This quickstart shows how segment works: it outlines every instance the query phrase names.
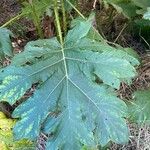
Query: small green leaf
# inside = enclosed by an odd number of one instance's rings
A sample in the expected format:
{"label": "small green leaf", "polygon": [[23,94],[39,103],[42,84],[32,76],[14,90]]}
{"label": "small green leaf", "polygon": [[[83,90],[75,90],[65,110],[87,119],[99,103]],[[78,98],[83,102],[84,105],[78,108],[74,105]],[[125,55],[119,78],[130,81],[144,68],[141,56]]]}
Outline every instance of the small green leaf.
{"label": "small green leaf", "polygon": [[129,106],[130,120],[139,124],[147,123],[150,124],[150,90],[144,90],[142,91],[138,91],[134,93],[134,99],[133,103],[132,101],[128,104]]}
{"label": "small green leaf", "polygon": [[13,55],[12,48],[11,39],[10,41],[10,36],[13,36],[13,34],[11,33],[12,32],[4,28],[0,28],[0,55],[1,59],[3,59],[5,55],[12,57]]}
{"label": "small green leaf", "polygon": [[143,16],[144,19],[150,20],[150,6],[149,8],[148,6],[147,11]]}

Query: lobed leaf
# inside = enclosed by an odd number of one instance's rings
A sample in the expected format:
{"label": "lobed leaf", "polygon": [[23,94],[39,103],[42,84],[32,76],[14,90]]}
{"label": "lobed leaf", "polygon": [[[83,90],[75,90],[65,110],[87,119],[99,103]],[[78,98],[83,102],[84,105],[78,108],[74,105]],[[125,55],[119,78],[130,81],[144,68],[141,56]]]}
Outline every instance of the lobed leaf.
{"label": "lobed leaf", "polygon": [[[9,67],[1,71],[0,76],[2,83],[0,86],[0,99],[4,99],[8,101],[12,104],[25,93],[26,90],[34,83],[40,83],[33,96],[16,108],[12,116],[20,119],[14,128],[14,131],[16,139],[28,138],[29,139],[34,139],[39,135],[41,131],[51,135],[47,142],[47,150],[52,149],[78,150],[82,148],[83,144],[91,147],[97,144],[106,145],[110,140],[121,144],[128,141],[129,133],[126,123],[125,118],[127,115],[127,107],[124,102],[117,98],[112,88],[119,88],[120,82],[127,81],[136,75],[135,66],[139,64],[138,60],[127,53],[113,48],[109,51],[109,46],[104,45],[100,42],[93,43],[90,50],[86,44],[77,45],[82,41],[87,40],[91,43],[90,38],[86,39],[87,36],[91,28],[91,22],[83,21],[70,30],[64,41],[64,45],[60,45],[56,38],[47,40],[40,40],[28,43],[24,52],[17,55]],[[95,81],[98,76],[103,82],[99,84]],[[20,65],[16,65],[19,61]]]}

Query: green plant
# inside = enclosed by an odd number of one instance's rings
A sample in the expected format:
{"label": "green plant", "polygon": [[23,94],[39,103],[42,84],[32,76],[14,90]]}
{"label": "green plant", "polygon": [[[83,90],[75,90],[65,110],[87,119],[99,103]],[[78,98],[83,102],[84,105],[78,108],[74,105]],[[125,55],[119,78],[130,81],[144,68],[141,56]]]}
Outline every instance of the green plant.
{"label": "green plant", "polygon": [[[43,33],[42,28],[41,21],[44,16],[45,13],[52,16],[51,11],[53,11],[53,1],[51,0],[28,0],[26,1],[20,1],[20,2],[22,5],[22,9],[20,13],[14,17],[12,18],[7,22],[3,25],[0,27],[2,28],[6,27],[17,20],[23,17],[27,17],[27,18],[32,20],[36,28],[38,34],[41,39],[43,39]],[[58,9],[62,12],[63,20],[62,18],[63,22],[64,33],[65,33],[67,29],[67,26],[66,13],[71,11],[71,6],[65,1],[67,0],[56,0],[58,4]],[[74,0],[70,0],[71,4],[75,4],[77,2]]]}
{"label": "green plant", "polygon": [[32,20],[36,28],[38,34],[40,38],[43,38],[43,33],[41,24],[41,20],[43,16],[46,11],[47,10],[51,8],[52,6],[51,7],[52,0],[26,0],[28,1],[23,1],[22,4],[23,5],[22,8],[21,12],[18,15],[11,19],[3,25],[1,26],[2,28],[7,26],[13,22],[21,18],[22,17],[26,17]]}
{"label": "green plant", "polygon": [[134,35],[140,38],[146,45],[145,44],[146,48],[148,46],[149,48],[150,36],[149,38],[150,30],[150,24],[149,15],[150,1],[148,0],[104,0],[100,2],[103,2],[105,4],[106,8],[110,5],[114,7],[115,8],[117,12],[123,14],[127,19],[128,17],[128,29],[134,33]]}
{"label": "green plant", "polygon": [[147,90],[136,91],[134,94],[134,101],[132,101],[129,103],[128,104],[130,117],[129,117],[132,122],[135,122],[141,125],[146,124],[144,123],[149,124],[150,124],[150,115],[149,117],[150,111],[150,91],[149,89]]}
{"label": "green plant", "polygon": [[124,16],[125,16],[130,19],[139,15],[140,14],[144,15],[142,14],[146,13],[148,7],[150,7],[150,1],[148,0],[141,0],[143,1],[139,0],[103,0],[106,6],[106,4],[108,4],[112,5],[117,11],[124,14]]}
{"label": "green plant", "polygon": [[2,62],[4,60],[5,56],[13,57],[11,56],[13,56],[12,47],[10,36],[13,36],[12,32],[11,32],[8,30],[4,28],[0,28],[0,61]]}
{"label": "green plant", "polygon": [[117,49],[110,46],[105,43],[97,41],[91,36],[90,32],[94,33],[95,32],[92,28],[92,21],[90,17],[87,21],[79,20],[75,22],[72,29],[68,33],[64,39],[62,37],[59,14],[58,12],[57,1],[54,1],[54,11],[59,37],[59,41],[55,38],[29,42],[26,46],[24,52],[16,55],[12,60],[11,66],[1,69],[0,77],[2,81],[0,88],[0,99],[8,102],[13,105],[18,99],[22,97],[27,90],[35,83],[39,83],[34,95],[26,101],[18,106],[13,113],[13,118],[21,118],[14,127],[15,139],[22,139],[26,138],[34,141],[39,135],[41,131],[49,135],[46,148],[55,150],[60,149],[68,150],[71,149],[77,150],[81,149],[83,145],[94,147],[99,144],[103,146],[107,144],[110,141],[123,144],[128,141],[129,133],[126,123],[125,118],[127,115],[127,107],[124,102],[117,98],[113,88],[119,89],[120,82],[125,82],[130,83],[132,78],[136,75],[135,67],[139,64],[138,60],[122,50]]}
{"label": "green plant", "polygon": [[138,9],[136,5],[131,1],[133,0],[103,0],[104,3],[106,8],[109,6],[107,5],[110,5],[114,7],[117,11],[118,13],[122,13],[123,15],[129,19],[136,16],[137,14],[136,15],[136,10]]}
{"label": "green plant", "polygon": [[0,114],[0,150],[23,150],[21,149],[28,150],[34,150],[35,147],[33,143],[27,140],[14,141],[12,130],[12,129],[16,122],[16,120],[6,118],[6,117],[1,111]]}
{"label": "green plant", "polygon": [[[99,145],[104,146],[110,141],[122,144],[128,142],[129,136],[129,131],[126,123],[127,111],[128,109],[125,103],[117,97],[114,89],[119,89],[121,82],[131,83],[131,80],[136,74],[135,66],[139,65],[138,59],[134,58],[131,51],[126,52],[122,47],[112,47],[107,44],[92,26],[93,17],[73,20],[72,27],[64,38],[62,35],[58,3],[56,0],[52,1],[57,30],[59,39],[55,37],[51,39],[41,39],[36,41],[32,41],[27,44],[23,52],[14,56],[10,65],[0,70],[0,77],[1,81],[0,88],[0,100],[10,102],[8,103],[13,104],[25,94],[27,90],[31,88],[32,84],[39,83],[35,90],[34,95],[18,106],[14,111],[12,116],[19,119],[16,124],[13,130],[16,140],[23,139],[35,140],[40,134],[42,132],[49,135],[46,145],[46,150],[56,150],[60,149],[69,150],[78,150],[84,147],[95,147]],[[72,6],[77,10],[71,3]]]}

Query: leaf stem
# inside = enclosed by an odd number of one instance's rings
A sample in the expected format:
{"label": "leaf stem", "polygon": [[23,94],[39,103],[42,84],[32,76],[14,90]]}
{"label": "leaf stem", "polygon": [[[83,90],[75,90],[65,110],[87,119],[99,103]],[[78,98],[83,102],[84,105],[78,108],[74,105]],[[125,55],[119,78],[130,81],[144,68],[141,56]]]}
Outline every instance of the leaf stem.
{"label": "leaf stem", "polygon": [[0,27],[1,28],[3,28],[9,25],[15,21],[21,18],[24,14],[23,13],[19,13],[19,14],[12,18],[4,24],[1,26]]}
{"label": "leaf stem", "polygon": [[66,0],[69,5],[79,14],[82,18],[86,20],[85,16],[72,4],[69,0]]}
{"label": "leaf stem", "polygon": [[59,15],[58,9],[57,0],[53,0],[54,2],[54,10],[56,23],[57,29],[58,34],[61,45],[63,45],[63,40],[61,28],[60,24]]}
{"label": "leaf stem", "polygon": [[61,5],[63,17],[63,25],[64,35],[66,35],[67,29],[67,22],[65,9],[64,4],[64,0],[61,0]]}
{"label": "leaf stem", "polygon": [[[58,34],[61,45],[62,57],[64,58],[62,58],[64,62],[64,66],[66,77],[67,78],[68,78],[68,74],[66,60],[64,50],[63,43],[64,45],[63,40],[63,38],[61,28],[59,16],[58,7],[58,2],[55,0],[53,0],[54,4],[54,12],[56,21],[57,31],[58,29]],[[68,80],[67,83],[68,85]]]}

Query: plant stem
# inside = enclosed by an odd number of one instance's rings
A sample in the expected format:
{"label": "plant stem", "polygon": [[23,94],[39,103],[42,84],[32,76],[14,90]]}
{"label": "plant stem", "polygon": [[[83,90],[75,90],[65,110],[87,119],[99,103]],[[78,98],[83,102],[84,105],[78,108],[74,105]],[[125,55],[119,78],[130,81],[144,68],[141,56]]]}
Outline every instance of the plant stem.
{"label": "plant stem", "polygon": [[64,0],[61,0],[61,4],[63,17],[63,24],[64,34],[65,36],[67,31],[67,27],[66,14],[64,4]]}
{"label": "plant stem", "polygon": [[57,30],[58,30],[58,34],[61,45],[63,45],[63,40],[61,28],[60,23],[58,9],[57,0],[53,0],[54,2],[54,10],[56,22]]}
{"label": "plant stem", "polygon": [[33,1],[29,1],[29,2],[31,6],[33,11],[32,10],[33,21],[35,26],[37,30],[37,32],[40,38],[43,39],[44,38],[42,28],[41,30],[41,25],[39,17],[37,15],[35,7],[33,3],[31,2]]}
{"label": "plant stem", "polygon": [[[68,78],[68,73],[66,60],[64,51],[63,42],[63,36],[62,35],[60,22],[58,8],[58,4],[57,6],[58,2],[55,0],[53,0],[54,4],[54,10],[56,22],[57,29],[58,31],[59,39],[61,44],[62,58],[64,62],[64,66],[66,78]],[[66,80],[67,84],[68,86],[68,80]]]}
{"label": "plant stem", "polygon": [[1,28],[3,28],[9,25],[15,21],[21,18],[24,14],[20,13],[18,15],[12,18],[7,22],[0,27]]}
{"label": "plant stem", "polygon": [[69,0],[66,0],[69,5],[80,15],[83,19],[86,19],[84,15],[72,4]]}

